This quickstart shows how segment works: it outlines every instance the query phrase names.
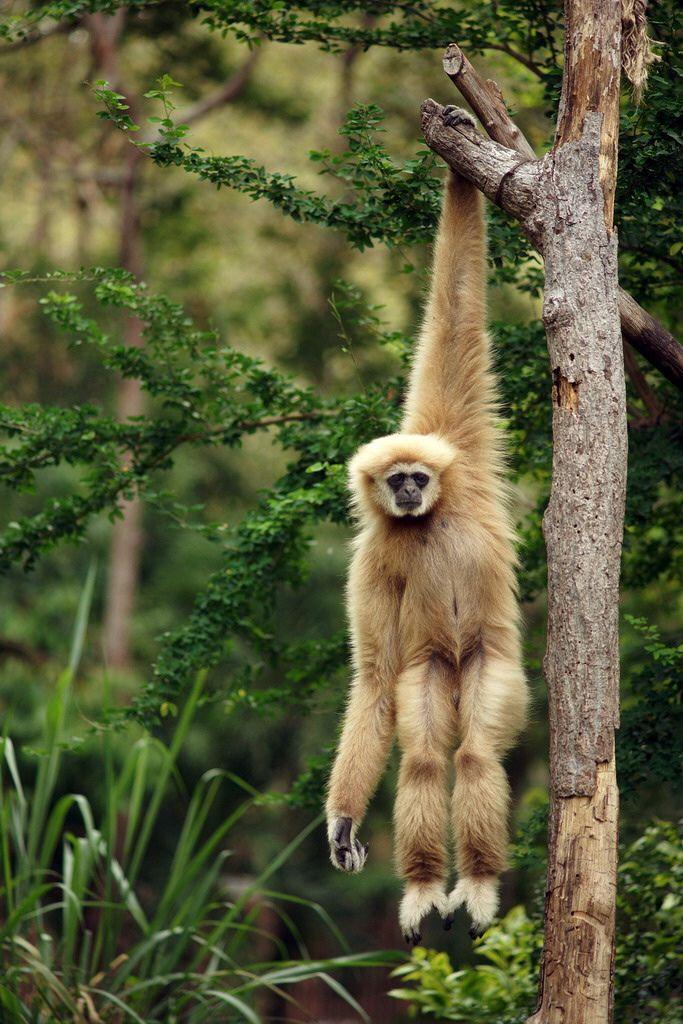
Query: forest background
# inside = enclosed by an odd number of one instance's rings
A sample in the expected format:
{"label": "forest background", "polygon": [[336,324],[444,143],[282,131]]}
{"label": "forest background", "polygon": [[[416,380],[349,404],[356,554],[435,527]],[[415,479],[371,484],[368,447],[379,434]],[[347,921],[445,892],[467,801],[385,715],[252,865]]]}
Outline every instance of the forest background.
{"label": "forest background", "polygon": [[[451,959],[420,950],[404,970],[395,916],[398,887],[390,869],[393,763],[367,821],[371,858],[359,878],[332,872],[317,815],[348,676],[342,592],[349,532],[343,466],[354,447],[398,422],[402,381],[420,314],[444,171],[420,141],[419,105],[424,97],[459,100],[440,68],[442,46],[456,38],[483,74],[497,81],[527,138],[540,153],[550,139],[561,65],[562,9],[551,3],[212,4],[5,4],[0,45],[3,103],[1,232],[5,273],[0,297],[3,391],[0,690],[3,723],[1,997],[12,1019],[101,1019],[400,1019],[410,1006],[438,1019],[512,1021],[533,1007],[543,886],[547,756],[543,678],[545,562],[540,526],[551,469],[550,377],[540,316],[541,267],[513,225],[495,209],[490,214],[491,313],[520,524],[526,660],[535,699],[531,727],[509,763],[515,799],[514,867],[504,887],[504,921],[474,954],[462,924],[448,937],[435,927],[424,938]],[[622,864],[617,997],[620,1021],[681,1021],[675,950],[680,935],[682,854],[674,829],[681,767],[680,665],[681,465],[680,393],[628,348],[629,490],[623,570],[622,713],[618,765],[622,790]],[[658,57],[640,106],[624,92],[617,201],[621,284],[671,332],[680,330],[680,78],[674,3],[661,2],[649,14]]]}

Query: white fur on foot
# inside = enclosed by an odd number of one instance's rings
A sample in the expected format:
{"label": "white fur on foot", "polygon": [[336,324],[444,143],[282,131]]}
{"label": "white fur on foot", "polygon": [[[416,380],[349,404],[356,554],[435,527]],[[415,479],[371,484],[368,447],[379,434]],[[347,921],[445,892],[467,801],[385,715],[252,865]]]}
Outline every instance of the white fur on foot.
{"label": "white fur on foot", "polygon": [[402,933],[406,936],[418,936],[421,920],[434,908],[443,916],[447,913],[447,897],[440,883],[436,881],[424,884],[408,883],[399,910],[399,921]]}
{"label": "white fur on foot", "polygon": [[497,912],[499,900],[498,893],[499,882],[495,876],[478,877],[461,877],[449,895],[447,910],[448,914],[452,914],[464,904],[472,920],[473,925],[477,932],[483,932],[492,922]]}

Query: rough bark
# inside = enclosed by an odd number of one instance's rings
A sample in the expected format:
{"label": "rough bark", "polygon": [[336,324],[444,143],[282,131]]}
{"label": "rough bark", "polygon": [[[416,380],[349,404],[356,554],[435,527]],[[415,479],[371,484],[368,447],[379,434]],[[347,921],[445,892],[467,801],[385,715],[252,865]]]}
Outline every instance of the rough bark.
{"label": "rough bark", "polygon": [[553,379],[553,468],[551,494],[543,524],[548,556],[548,638],[544,666],[548,686],[550,733],[551,818],[544,946],[538,1008],[532,1024],[606,1024],[612,1019],[618,820],[618,795],[614,756],[614,733],[619,717],[618,596],[627,460],[626,405],[618,301],[617,245],[612,220],[617,154],[621,13],[620,0],[566,0],[565,73],[555,149],[544,159],[536,215],[541,231],[546,273],[543,314]]}
{"label": "rough bark", "polygon": [[[476,115],[491,139],[516,152],[524,159],[534,159],[535,155],[530,143],[508,114],[503,97],[496,83],[482,78],[457,44],[453,43],[446,48],[443,60],[444,70]],[[619,308],[623,338],[678,388],[683,388],[683,346],[648,313],[623,289],[619,289]],[[568,112],[564,131],[575,130],[571,121],[572,114]]]}
{"label": "rough bark", "polygon": [[545,163],[536,213],[543,223],[546,276],[543,312],[553,377],[553,478],[550,501],[544,520],[549,566],[549,622],[546,673],[555,693],[551,695],[551,767],[555,791],[559,796],[589,795],[595,785],[596,763],[610,760],[614,727],[618,725],[618,590],[626,465],[626,431],[623,365],[617,303],[616,237],[605,225],[596,223],[596,190],[601,188],[598,173],[601,115],[586,114],[583,138],[559,147]]}
{"label": "rough bark", "polygon": [[555,142],[557,148],[570,141],[581,139],[584,128],[584,119],[586,111],[600,111],[602,116],[600,135],[600,180],[603,191],[605,221],[611,226],[613,219],[617,164],[616,160],[619,125],[619,92],[621,61],[621,0],[573,0],[565,4],[565,63]]}
{"label": "rough bark", "polygon": [[[528,1020],[529,1024],[605,1024],[612,1015],[613,957],[615,886],[617,863],[618,793],[614,757],[609,762],[598,765],[595,792],[591,797],[576,797],[554,802],[552,807],[549,832],[555,867],[551,886],[546,891],[545,919],[550,923],[565,922],[552,945],[546,944],[542,969],[543,999],[536,1013]],[[590,886],[577,887],[577,880],[591,878]]]}

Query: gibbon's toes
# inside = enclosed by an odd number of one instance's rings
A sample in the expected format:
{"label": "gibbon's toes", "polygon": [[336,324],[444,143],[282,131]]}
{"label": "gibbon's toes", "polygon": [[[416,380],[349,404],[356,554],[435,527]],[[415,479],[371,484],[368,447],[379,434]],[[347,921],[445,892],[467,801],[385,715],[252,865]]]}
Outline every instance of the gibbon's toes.
{"label": "gibbon's toes", "polygon": [[420,933],[412,929],[404,934],[404,938],[407,944],[413,948],[418,945],[421,941],[422,937]]}
{"label": "gibbon's toes", "polygon": [[443,916],[446,912],[446,896],[439,881],[423,884],[408,883],[399,910],[399,924],[406,941],[415,945],[420,941],[420,925],[423,918],[434,908]]}
{"label": "gibbon's toes", "polygon": [[451,127],[455,127],[459,124],[465,124],[476,128],[476,123],[473,117],[466,110],[450,104],[443,108],[442,118],[444,125]]}
{"label": "gibbon's toes", "polygon": [[479,878],[465,877],[460,879],[448,897],[448,914],[451,919],[457,909],[464,904],[471,918],[472,922],[469,934],[471,938],[479,937],[485,932],[492,922],[498,909],[498,879],[494,876],[488,876]]}
{"label": "gibbon's toes", "polygon": [[331,859],[334,866],[346,872],[360,872],[365,864],[369,847],[361,842],[353,836],[353,823],[351,818],[345,817],[339,817],[330,825],[329,834]]}

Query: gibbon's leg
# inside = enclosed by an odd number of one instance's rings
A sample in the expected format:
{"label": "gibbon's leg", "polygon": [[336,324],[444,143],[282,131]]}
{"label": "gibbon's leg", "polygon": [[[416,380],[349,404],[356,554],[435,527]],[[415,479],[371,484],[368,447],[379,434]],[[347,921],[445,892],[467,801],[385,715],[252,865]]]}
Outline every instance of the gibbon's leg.
{"label": "gibbon's leg", "polygon": [[356,838],[356,833],[386,762],[393,739],[395,715],[393,694],[373,674],[359,672],[352,684],[339,746],[330,778],[326,808],[331,861],[334,866],[345,871],[362,871],[369,849]]}
{"label": "gibbon's leg", "polygon": [[488,657],[481,651],[474,655],[461,680],[460,719],[461,743],[455,755],[456,778],[452,807],[459,881],[448,897],[448,914],[444,927],[449,928],[456,910],[464,903],[472,919],[471,938],[481,935],[491,923],[498,909],[498,877],[507,864],[509,784],[500,760],[524,725],[528,697],[523,672],[515,662]]}
{"label": "gibbon's leg", "polygon": [[444,882],[446,877],[447,775],[455,728],[455,707],[447,667],[434,655],[429,661],[409,667],[400,677],[397,688],[397,726],[402,755],[395,808],[395,838],[397,871],[406,884],[399,912],[399,922],[406,941],[414,946],[421,940],[420,921],[434,906],[443,917],[447,911]]}

